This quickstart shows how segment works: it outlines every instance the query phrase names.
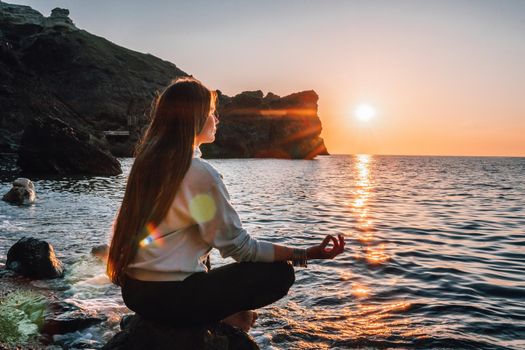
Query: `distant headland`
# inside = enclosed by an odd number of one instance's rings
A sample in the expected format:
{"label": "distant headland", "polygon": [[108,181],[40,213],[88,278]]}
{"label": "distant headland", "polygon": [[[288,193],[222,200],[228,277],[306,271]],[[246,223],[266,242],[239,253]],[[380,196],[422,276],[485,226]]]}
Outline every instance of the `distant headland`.
{"label": "distant headland", "polygon": [[[0,123],[0,153],[18,153],[25,129],[36,119],[52,117],[87,135],[91,144],[114,156],[132,156],[135,145],[148,122],[150,105],[155,93],[164,87],[174,78],[189,75],[174,64],[151,55],[132,51],[76,27],[67,9],[55,8],[48,18],[29,6],[13,5],[0,1],[0,108],[2,116]],[[298,92],[282,98],[269,92],[265,97],[261,91],[251,91],[229,97],[220,93],[220,123],[215,144],[203,147],[203,156],[224,158],[267,157],[298,159],[310,159],[320,154],[329,154],[320,135],[322,127],[317,112],[318,95],[313,91]]]}

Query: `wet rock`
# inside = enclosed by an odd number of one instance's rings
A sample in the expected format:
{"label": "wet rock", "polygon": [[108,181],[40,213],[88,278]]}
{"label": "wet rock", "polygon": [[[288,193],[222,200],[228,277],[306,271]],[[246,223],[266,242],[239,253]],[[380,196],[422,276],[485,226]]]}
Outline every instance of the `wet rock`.
{"label": "wet rock", "polygon": [[94,246],[91,250],[91,254],[96,257],[103,260],[107,260],[108,255],[109,251],[109,246],[106,244],[102,244],[100,245]]}
{"label": "wet rock", "polygon": [[90,339],[77,339],[68,344],[68,348],[71,349],[99,349],[103,344],[96,340]]}
{"label": "wet rock", "polygon": [[93,311],[89,311],[68,303],[62,301],[53,303],[48,308],[48,310],[44,317],[44,323],[41,329],[41,333],[50,335],[70,333],[75,332],[104,321],[107,319],[104,315],[100,315]]}
{"label": "wet rock", "polygon": [[73,128],[63,121],[57,118],[48,117],[34,119],[25,129],[20,146],[18,163],[23,173],[43,175],[100,175],[105,176],[122,174],[120,163],[112,155],[100,148],[92,135]]}
{"label": "wet rock", "polygon": [[191,350],[199,349],[200,350],[255,350],[260,349],[250,336],[241,330],[223,323],[214,324],[206,327],[184,328],[176,328],[146,320],[137,315],[127,315],[121,321],[121,332],[117,333],[102,349],[107,350],[137,350],[141,349],[156,350],[186,349]]}
{"label": "wet rock", "polygon": [[9,270],[4,266],[4,268],[0,268],[0,279],[3,278],[17,278],[18,276],[15,271]]}
{"label": "wet rock", "polygon": [[36,279],[47,279],[63,277],[63,264],[56,257],[52,245],[45,241],[33,238],[23,237],[9,249],[7,255],[6,268],[24,276]]}
{"label": "wet rock", "polygon": [[122,316],[120,321],[119,324],[121,330],[124,331],[125,329],[129,329],[130,326],[135,317],[135,314],[128,314],[123,316]]}
{"label": "wet rock", "polygon": [[92,338],[90,334],[86,334],[80,331],[64,334],[56,334],[51,337],[43,340],[44,344],[53,344],[53,347],[47,347],[44,349],[49,350],[76,349],[99,349],[105,344]]}
{"label": "wet rock", "polygon": [[26,178],[18,178],[13,182],[13,186],[8,193],[5,194],[1,199],[5,201],[14,204],[21,205],[26,204],[30,204],[34,203],[36,197],[34,185],[32,181]]}

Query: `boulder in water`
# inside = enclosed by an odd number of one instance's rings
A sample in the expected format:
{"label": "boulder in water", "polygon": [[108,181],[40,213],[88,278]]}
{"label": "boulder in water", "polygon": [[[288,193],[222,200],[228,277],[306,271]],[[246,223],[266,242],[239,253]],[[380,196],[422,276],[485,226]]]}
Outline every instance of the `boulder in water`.
{"label": "boulder in water", "polygon": [[183,328],[177,328],[147,320],[137,315],[127,315],[122,318],[121,323],[121,332],[118,333],[101,349],[106,350],[137,350],[141,349],[158,350],[169,350],[174,349],[187,350],[235,350],[239,349],[248,350],[256,350],[260,349],[250,336],[241,330],[221,322],[205,327]]}
{"label": "boulder in water", "polygon": [[96,257],[102,260],[107,260],[109,251],[109,246],[106,244],[100,244],[102,245],[93,246],[91,250],[91,254]]}
{"label": "boulder in water", "polygon": [[6,268],[24,276],[36,279],[49,279],[63,277],[63,265],[61,261],[56,258],[52,245],[45,241],[28,237],[23,237],[9,249],[7,255]]}
{"label": "boulder in water", "polygon": [[32,181],[26,178],[18,178],[13,182],[13,186],[8,193],[6,193],[1,199],[7,202],[19,205],[28,204],[34,203],[36,197],[35,193],[35,189],[34,185]]}

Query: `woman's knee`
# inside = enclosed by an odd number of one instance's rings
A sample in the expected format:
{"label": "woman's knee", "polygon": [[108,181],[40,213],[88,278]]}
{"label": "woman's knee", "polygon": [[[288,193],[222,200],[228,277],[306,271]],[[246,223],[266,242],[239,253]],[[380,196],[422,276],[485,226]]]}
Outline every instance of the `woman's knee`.
{"label": "woman's knee", "polygon": [[283,295],[283,296],[287,294],[290,288],[295,281],[295,271],[291,262],[286,261],[284,262],[277,262],[273,263],[273,267],[275,270],[273,275],[275,276],[275,285],[278,292]]}
{"label": "woman's knee", "polygon": [[121,291],[121,293],[123,301],[127,308],[137,313],[139,313],[137,306],[136,300],[128,290],[124,288],[122,288]]}

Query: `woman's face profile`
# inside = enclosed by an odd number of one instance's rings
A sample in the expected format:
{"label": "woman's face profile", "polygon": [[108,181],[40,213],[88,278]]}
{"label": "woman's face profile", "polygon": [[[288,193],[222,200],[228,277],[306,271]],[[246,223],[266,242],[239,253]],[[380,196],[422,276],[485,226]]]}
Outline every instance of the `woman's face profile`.
{"label": "woman's face profile", "polygon": [[218,118],[215,111],[213,109],[208,116],[202,129],[200,133],[196,137],[196,143],[199,144],[211,143],[215,141],[216,126],[218,123]]}

